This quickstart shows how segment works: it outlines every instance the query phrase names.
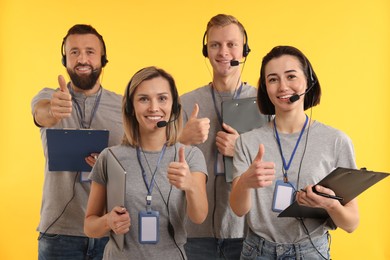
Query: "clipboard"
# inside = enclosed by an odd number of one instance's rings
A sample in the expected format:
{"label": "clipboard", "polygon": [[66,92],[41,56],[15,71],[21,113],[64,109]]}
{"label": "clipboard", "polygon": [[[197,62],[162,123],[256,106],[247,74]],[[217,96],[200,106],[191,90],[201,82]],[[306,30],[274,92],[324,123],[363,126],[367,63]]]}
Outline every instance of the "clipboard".
{"label": "clipboard", "polygon": [[109,130],[77,129],[46,129],[48,156],[48,161],[49,171],[72,171],[89,172],[92,168],[85,162],[85,158],[94,152],[99,153],[108,146]]}
{"label": "clipboard", "polygon": [[[389,173],[369,171],[364,168],[360,169],[361,170],[338,167],[317,184],[333,190],[337,196],[343,199],[339,202],[344,205],[353,199],[378,182],[387,177]],[[328,218],[329,216],[325,210],[321,208],[314,208],[301,206],[295,201],[277,216],[280,217],[297,217],[320,218]]]}
{"label": "clipboard", "polygon": [[[108,149],[107,158],[107,187],[106,191],[107,205],[107,212],[109,212],[116,206],[125,206],[126,186],[126,172],[122,165],[114,154],[111,149]],[[119,249],[122,251],[124,246],[124,234],[116,234],[111,229],[110,234]]]}
{"label": "clipboard", "polygon": [[[260,113],[257,103],[257,97],[249,97],[251,98],[235,99],[227,100],[222,102],[222,116],[223,122],[233,127],[240,134],[262,126],[266,124],[269,121],[267,116]],[[231,157],[224,156],[224,162],[225,174],[226,182],[232,182],[233,158]]]}

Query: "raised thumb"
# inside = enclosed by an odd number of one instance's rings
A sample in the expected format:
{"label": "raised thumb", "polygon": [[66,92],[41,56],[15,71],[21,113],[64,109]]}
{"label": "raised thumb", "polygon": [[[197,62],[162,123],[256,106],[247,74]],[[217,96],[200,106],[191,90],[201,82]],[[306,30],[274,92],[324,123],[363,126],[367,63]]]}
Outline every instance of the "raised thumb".
{"label": "raised thumb", "polygon": [[60,89],[62,92],[69,93],[69,91],[66,85],[66,82],[63,76],[61,75],[58,76],[58,81]]}
{"label": "raised thumb", "polygon": [[197,103],[194,105],[194,106],[193,110],[191,114],[190,118],[197,118],[199,110],[199,107]]}
{"label": "raised thumb", "polygon": [[259,147],[259,149],[255,159],[255,161],[262,161],[263,155],[264,155],[265,149],[263,144],[260,144]]}
{"label": "raised thumb", "polygon": [[185,162],[185,147],[183,146],[182,145],[179,149],[179,162],[181,163]]}

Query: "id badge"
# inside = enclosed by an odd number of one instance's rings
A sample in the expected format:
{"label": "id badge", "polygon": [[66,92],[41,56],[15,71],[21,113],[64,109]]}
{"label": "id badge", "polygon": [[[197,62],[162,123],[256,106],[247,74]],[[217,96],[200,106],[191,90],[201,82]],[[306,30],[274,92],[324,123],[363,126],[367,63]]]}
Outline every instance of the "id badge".
{"label": "id badge", "polygon": [[285,183],[283,180],[277,180],[275,186],[275,188],[273,198],[272,211],[276,212],[280,212],[282,211],[290,205],[294,200],[294,186],[295,185],[290,182]]}
{"label": "id badge", "polygon": [[217,151],[216,166],[216,175],[225,175],[224,159],[222,154],[218,152]]}
{"label": "id badge", "polygon": [[159,212],[157,211],[140,211],[139,214],[139,243],[144,244],[157,244],[159,240]]}

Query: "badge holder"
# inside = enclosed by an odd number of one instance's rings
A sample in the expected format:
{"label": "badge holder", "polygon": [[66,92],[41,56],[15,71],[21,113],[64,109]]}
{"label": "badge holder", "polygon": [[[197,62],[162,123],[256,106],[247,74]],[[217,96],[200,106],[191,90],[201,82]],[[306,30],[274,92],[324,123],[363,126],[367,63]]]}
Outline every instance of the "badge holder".
{"label": "badge holder", "polygon": [[142,244],[157,244],[159,240],[159,212],[157,211],[140,211],[139,214],[139,242]]}
{"label": "badge holder", "polygon": [[273,196],[272,211],[277,212],[281,212],[291,204],[294,200],[294,196],[295,188],[293,183],[289,182],[285,182],[282,180],[277,180],[275,186],[274,194]]}

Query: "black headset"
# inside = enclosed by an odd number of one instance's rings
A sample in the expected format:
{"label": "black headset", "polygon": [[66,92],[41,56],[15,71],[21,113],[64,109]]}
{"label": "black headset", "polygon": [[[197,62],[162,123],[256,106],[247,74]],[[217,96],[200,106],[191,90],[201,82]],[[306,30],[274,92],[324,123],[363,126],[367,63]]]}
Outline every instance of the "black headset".
{"label": "black headset", "polygon": [[[178,101],[179,97],[178,92],[176,87],[171,85],[171,81],[170,83],[169,81],[171,90],[173,102],[172,107],[172,115],[176,118],[178,117],[180,112],[181,106]],[[130,95],[129,93],[133,78],[132,77],[126,88],[126,92],[125,114],[130,117],[133,116],[134,109],[133,106]],[[142,71],[144,69],[142,69],[140,70],[133,75],[135,75]]]}
{"label": "black headset", "polygon": [[[252,50],[249,48],[248,41],[248,37],[245,29],[244,32],[244,42],[245,40],[243,47],[243,57],[247,57],[249,53]],[[202,53],[204,57],[208,57],[207,43],[205,42],[207,34],[207,30],[204,34],[203,39],[202,45],[203,43]]]}
{"label": "black headset", "polygon": [[[101,40],[103,48],[103,55],[101,57],[101,64],[103,68],[108,62],[107,56],[106,53],[106,48],[105,43],[102,37],[100,39],[98,36],[99,40]],[[61,49],[61,53],[62,57],[61,62],[66,68],[66,56],[64,46],[65,48],[65,42],[67,37],[65,37],[62,42]]]}

